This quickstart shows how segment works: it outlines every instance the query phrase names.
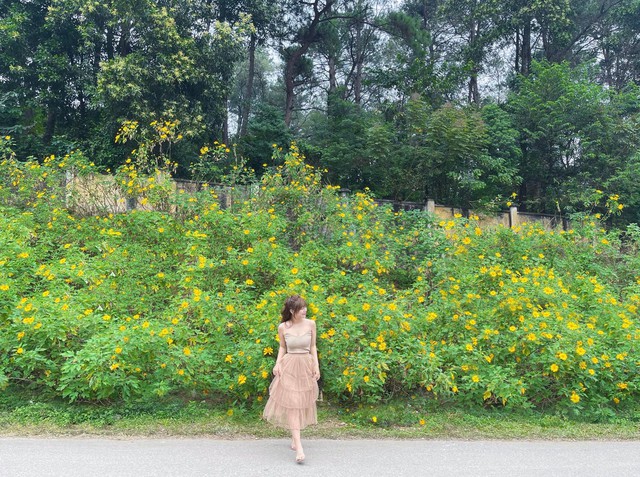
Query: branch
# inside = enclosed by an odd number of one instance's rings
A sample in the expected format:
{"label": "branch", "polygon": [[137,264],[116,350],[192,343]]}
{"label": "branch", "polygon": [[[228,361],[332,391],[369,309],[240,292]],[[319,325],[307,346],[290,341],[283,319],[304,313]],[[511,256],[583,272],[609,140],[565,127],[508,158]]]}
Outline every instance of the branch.
{"label": "branch", "polygon": [[603,0],[599,12],[592,21],[587,24],[583,29],[574,36],[566,48],[561,51],[561,58],[565,57],[573,47],[594,25],[608,14],[610,10],[622,3],[625,0],[618,0],[614,2],[607,8],[605,6],[608,0]]}

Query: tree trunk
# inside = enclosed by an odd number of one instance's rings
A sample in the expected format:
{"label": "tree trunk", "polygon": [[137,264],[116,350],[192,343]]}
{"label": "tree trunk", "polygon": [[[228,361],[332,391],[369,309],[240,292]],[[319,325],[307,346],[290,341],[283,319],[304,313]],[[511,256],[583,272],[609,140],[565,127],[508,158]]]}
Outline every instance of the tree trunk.
{"label": "tree trunk", "polygon": [[468,85],[469,89],[468,100],[470,104],[480,105],[480,98],[478,84],[477,76],[477,72],[473,71],[470,76]]}
{"label": "tree trunk", "polygon": [[360,105],[362,101],[362,88],[363,66],[363,62],[359,58],[356,68],[356,72],[354,82],[354,103]]}
{"label": "tree trunk", "polygon": [[114,57],[114,34],[112,26],[108,26],[106,32],[106,49],[107,59],[111,61]]}
{"label": "tree trunk", "polygon": [[131,32],[127,21],[125,25],[124,22],[121,26],[121,35],[119,40],[118,49],[119,55],[123,57],[130,53],[130,47],[129,43]]}
{"label": "tree trunk", "polygon": [[328,96],[332,95],[337,89],[337,83],[336,62],[335,57],[331,53],[328,58],[329,78],[329,83]]}
{"label": "tree trunk", "polygon": [[242,119],[244,110],[241,104],[238,104],[236,113],[238,118],[239,118],[238,121],[236,131],[236,137],[241,137],[241,133],[243,129],[245,129],[243,124],[242,123]]}
{"label": "tree trunk", "polygon": [[607,46],[602,48],[603,59],[603,63],[605,71],[605,82],[610,89],[615,87],[613,80],[612,67],[612,62],[610,52],[610,50]]}
{"label": "tree trunk", "polygon": [[29,107],[25,107],[22,111],[22,122],[25,126],[25,130],[30,133],[34,130],[35,123],[34,119],[35,115],[33,108]]}
{"label": "tree trunk", "polygon": [[470,31],[469,44],[471,46],[472,56],[472,64],[468,86],[469,90],[468,95],[468,99],[469,103],[479,105],[480,103],[480,99],[478,83],[478,66],[480,62],[480,58],[476,58],[479,56],[476,50],[477,46],[475,44],[479,35],[479,23],[474,22],[471,27]]}
{"label": "tree trunk", "polygon": [[[84,124],[87,114],[87,105],[86,96],[82,87],[78,91],[79,112],[80,118]],[[88,132],[86,128],[81,128],[79,134],[80,136],[84,138]]]}
{"label": "tree trunk", "polygon": [[257,41],[257,37],[255,33],[251,34],[249,49],[249,55],[248,76],[245,96],[242,107],[242,114],[240,118],[240,136],[246,136],[251,108],[253,95],[255,72],[255,54]]}
{"label": "tree trunk", "polygon": [[309,44],[294,51],[288,59],[285,68],[285,88],[286,92],[285,109],[285,114],[284,118],[286,126],[290,126],[292,118],[295,100],[295,79],[297,67],[300,60],[304,54],[308,50]]}
{"label": "tree trunk", "polygon": [[360,105],[362,100],[362,88],[363,66],[364,56],[362,36],[363,23],[359,21],[356,28],[356,43],[355,47],[356,53],[355,59],[356,61],[356,65],[353,89],[354,91],[354,103]]}
{"label": "tree trunk", "polygon": [[[96,41],[94,45],[93,53],[93,57],[92,66],[93,70],[92,74],[95,79],[100,67],[100,62],[102,58],[102,49],[103,45],[102,45],[101,41]],[[103,30],[102,26],[98,27]],[[108,42],[108,36],[107,39]]]}
{"label": "tree trunk", "polygon": [[49,106],[47,113],[47,117],[44,134],[43,135],[43,140],[44,144],[48,145],[50,144],[54,134],[56,121],[56,115],[54,107]]}
{"label": "tree trunk", "polygon": [[330,11],[335,0],[327,0],[324,6],[320,8],[320,0],[315,0],[312,6],[314,14],[311,21],[301,33],[298,42],[300,46],[291,52],[287,59],[285,69],[285,88],[286,92],[285,107],[285,125],[290,126],[292,118],[295,100],[295,89],[296,85],[295,78],[302,58],[317,39],[318,30],[321,19]]}
{"label": "tree trunk", "polygon": [[224,110],[223,129],[222,133],[223,137],[223,140],[224,144],[228,144],[229,142],[229,102],[226,98],[224,102],[225,106]]}
{"label": "tree trunk", "polygon": [[[329,85],[327,98],[329,99],[337,89],[337,65],[335,49],[331,46],[329,46],[327,55],[328,65]],[[332,7],[326,12],[331,15]],[[329,110],[329,103],[327,106]]]}
{"label": "tree trunk", "polygon": [[549,29],[547,25],[543,24],[541,27],[540,38],[542,42],[542,46],[546,61],[553,62],[553,55],[554,57],[553,49],[551,43],[550,34]]}
{"label": "tree trunk", "polygon": [[521,49],[521,66],[520,73],[527,77],[530,71],[531,61],[531,19],[526,17],[523,29]]}
{"label": "tree trunk", "polygon": [[427,20],[428,16],[427,2],[423,0],[422,9],[422,26],[424,30],[428,30],[428,24]]}
{"label": "tree trunk", "polygon": [[520,71],[520,56],[521,52],[520,37],[520,33],[519,28],[516,28],[515,33],[515,71],[518,72]]}

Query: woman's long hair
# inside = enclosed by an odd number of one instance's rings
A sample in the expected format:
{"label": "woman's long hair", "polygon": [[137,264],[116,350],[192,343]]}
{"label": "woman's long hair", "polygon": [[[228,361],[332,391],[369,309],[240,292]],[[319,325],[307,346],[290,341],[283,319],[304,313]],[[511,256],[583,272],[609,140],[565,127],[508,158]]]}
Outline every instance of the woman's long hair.
{"label": "woman's long hair", "polygon": [[283,323],[288,321],[292,319],[294,314],[303,308],[308,307],[306,301],[299,295],[294,295],[287,298],[284,304],[283,308],[281,312],[281,322]]}

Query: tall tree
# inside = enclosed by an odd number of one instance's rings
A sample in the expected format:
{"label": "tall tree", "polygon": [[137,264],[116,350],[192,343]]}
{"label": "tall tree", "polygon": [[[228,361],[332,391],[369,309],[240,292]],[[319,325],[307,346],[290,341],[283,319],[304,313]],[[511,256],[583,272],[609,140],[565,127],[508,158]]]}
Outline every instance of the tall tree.
{"label": "tall tree", "polygon": [[6,0],[1,9],[0,26],[8,35],[0,35],[0,70],[4,71],[0,91],[18,91],[25,124],[31,120],[35,125],[31,132],[38,132],[44,143],[48,143],[58,131],[82,142],[90,149],[102,142],[113,148],[113,135],[124,118],[147,122],[161,117],[179,120],[187,133],[198,134],[222,129],[226,116],[226,98],[234,63],[240,57],[241,47],[251,29],[249,18],[238,13],[235,24],[216,21],[230,3],[202,1],[190,2],[180,0],[170,6],[148,0],[110,0],[99,5],[85,0],[39,0],[32,2]]}
{"label": "tall tree", "polygon": [[573,0],[565,3],[544,2],[538,7],[537,18],[541,26],[541,36],[545,59],[550,62],[570,61],[575,64],[583,56],[588,60],[592,58],[595,52],[592,44],[602,26],[610,22],[611,16],[618,7],[628,2],[624,0]]}
{"label": "tall tree", "polygon": [[320,40],[320,31],[322,23],[329,21],[332,17],[332,9],[337,0],[311,0],[307,2],[298,2],[294,0],[286,0],[285,5],[288,13],[286,25],[280,36],[280,51],[284,61],[285,111],[285,123],[290,126],[294,110],[297,89],[308,81],[313,69],[310,59],[306,56],[312,45]]}
{"label": "tall tree", "polygon": [[612,170],[612,164],[621,164],[627,160],[637,143],[625,118],[633,118],[637,113],[637,106],[613,92],[590,80],[592,74],[588,68],[572,69],[568,63],[554,64],[534,62],[530,77],[520,77],[517,91],[511,95],[508,105],[521,136],[522,159],[520,169],[523,179],[520,191],[520,196],[528,210],[539,212],[554,212],[557,208],[577,203],[580,192],[587,187],[600,188]]}
{"label": "tall tree", "polygon": [[368,92],[365,77],[369,68],[379,54],[377,50],[381,29],[378,16],[382,8],[377,0],[345,0],[339,5],[340,9],[332,9],[331,18],[320,26],[320,40],[313,48],[314,59],[319,60],[314,64],[327,103],[326,110],[330,108],[329,97],[337,92],[342,99],[347,99],[361,105],[367,101]]}
{"label": "tall tree", "polygon": [[263,0],[247,0],[246,12],[251,15],[251,19],[254,29],[251,33],[248,50],[247,77],[245,99],[243,103],[239,117],[239,128],[240,136],[246,135],[254,97],[254,88],[256,72],[256,52],[258,47],[265,44],[270,35],[273,33],[280,9],[280,5],[278,2]]}
{"label": "tall tree", "polygon": [[48,146],[56,131],[56,126],[65,116],[70,106],[77,99],[77,93],[84,89],[79,83],[81,76],[78,66],[83,60],[81,45],[81,39],[75,30],[78,20],[70,17],[61,19],[55,18],[50,13],[54,6],[50,0],[39,0],[32,2],[23,2],[15,0],[7,0],[1,5],[0,32],[0,68],[2,79],[0,83],[0,92],[14,92],[18,94],[23,112],[23,121],[28,126],[28,132],[39,136],[42,142]]}
{"label": "tall tree", "polygon": [[[283,13],[281,1],[255,0],[224,0],[217,3],[217,20],[233,24],[240,22],[248,15],[252,26],[246,46],[246,61],[243,63],[247,71],[243,74],[245,91],[241,95],[243,100],[235,106],[238,108],[238,130],[237,135],[240,137],[247,134],[248,123],[254,101],[254,87],[256,71],[256,53],[258,48],[264,45],[276,31],[278,22]],[[233,71],[226,70],[231,75]],[[226,80],[232,79],[230,75]]]}
{"label": "tall tree", "polygon": [[611,8],[610,15],[606,16],[594,29],[593,37],[596,41],[598,51],[597,56],[600,60],[602,71],[601,75],[603,82],[610,87],[620,91],[631,83],[640,84],[640,63],[638,59],[640,55],[640,0],[630,0],[621,2]]}
{"label": "tall tree", "polygon": [[502,2],[495,0],[482,1],[478,0],[444,0],[441,9],[443,20],[450,24],[455,34],[455,40],[450,47],[452,51],[451,56],[457,60],[468,74],[467,89],[467,99],[469,103],[480,105],[480,90],[478,78],[482,71],[487,53],[500,36],[500,30],[497,21],[502,12]]}
{"label": "tall tree", "polygon": [[404,100],[416,95],[420,96],[436,107],[455,99],[460,87],[465,81],[464,67],[454,58],[457,39],[455,31],[443,18],[442,2],[438,0],[409,0],[402,5],[402,10],[388,13],[384,26],[388,39],[386,46],[388,60],[380,64],[373,73],[375,80],[390,90],[396,90]]}
{"label": "tall tree", "polygon": [[[235,138],[245,137],[256,112],[256,107],[263,103],[270,103],[270,93],[274,86],[271,78],[277,72],[277,68],[273,63],[272,52],[259,47],[251,60],[249,55],[236,66],[233,84],[229,101],[229,109],[237,119]],[[253,66],[248,65],[252,60]]]}

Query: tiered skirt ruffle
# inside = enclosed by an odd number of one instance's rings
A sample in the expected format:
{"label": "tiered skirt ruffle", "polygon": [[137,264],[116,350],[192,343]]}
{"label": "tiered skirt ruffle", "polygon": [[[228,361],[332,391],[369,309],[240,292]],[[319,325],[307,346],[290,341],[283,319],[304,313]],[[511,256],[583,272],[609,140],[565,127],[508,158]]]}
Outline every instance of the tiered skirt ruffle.
{"label": "tiered skirt ruffle", "polygon": [[263,418],[274,425],[287,429],[303,429],[308,426],[317,423],[317,415],[316,402],[318,398],[318,385],[316,380],[313,376],[313,358],[309,353],[299,354],[287,353],[281,358],[280,369],[280,375],[274,378],[269,389],[269,397],[263,413]]}

